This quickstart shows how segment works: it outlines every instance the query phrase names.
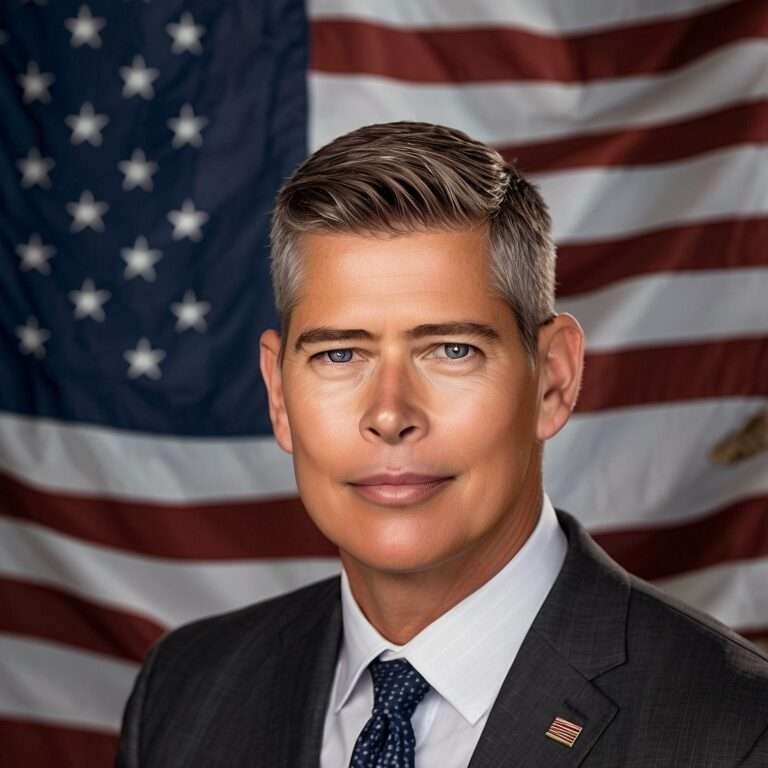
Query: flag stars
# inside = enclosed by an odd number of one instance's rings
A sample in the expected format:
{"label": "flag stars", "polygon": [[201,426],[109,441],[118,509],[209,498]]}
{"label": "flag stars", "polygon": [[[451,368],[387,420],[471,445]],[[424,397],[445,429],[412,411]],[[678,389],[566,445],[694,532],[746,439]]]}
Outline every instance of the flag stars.
{"label": "flag stars", "polygon": [[154,266],[162,257],[161,251],[150,248],[145,237],[138,237],[135,242],[133,248],[125,248],[121,250],[122,257],[126,263],[124,274],[125,279],[131,279],[137,276],[141,276],[145,280],[152,283],[156,278],[156,273]]}
{"label": "flag stars", "polygon": [[35,317],[30,317],[24,326],[18,326],[16,329],[16,334],[20,341],[19,350],[25,355],[32,355],[38,358],[44,357],[46,352],[45,345],[51,334],[48,330],[40,327],[38,321]]}
{"label": "flag stars", "polygon": [[153,349],[148,339],[142,337],[138,342],[136,348],[132,350],[127,350],[124,354],[124,358],[129,362],[128,377],[134,379],[143,376],[156,380],[161,378],[161,372],[159,364],[166,356],[165,350],[157,349]]}
{"label": "flag stars", "polygon": [[71,37],[70,46],[78,48],[85,44],[94,48],[99,48],[101,44],[100,32],[106,24],[104,18],[93,16],[90,9],[87,5],[81,5],[77,17],[66,19],[65,24],[66,28],[70,31]]}
{"label": "flag stars", "polygon": [[51,268],[48,262],[56,253],[56,248],[44,244],[38,234],[32,234],[28,242],[29,243],[17,245],[16,251],[20,258],[20,267],[22,271],[29,271],[33,270],[45,275],[50,274]]}
{"label": "flag stars", "polygon": [[182,332],[191,328],[199,332],[203,332],[207,330],[207,323],[204,316],[210,311],[211,307],[210,303],[202,301],[198,301],[194,291],[187,290],[184,295],[182,302],[173,303],[170,308],[177,319],[175,328],[177,332]]}
{"label": "flag stars", "polygon": [[82,106],[79,114],[75,115],[70,115],[65,118],[66,123],[72,129],[71,143],[78,145],[86,141],[94,146],[99,146],[102,142],[101,132],[110,119],[105,115],[95,113],[91,102],[85,102]]}
{"label": "flag stars", "polygon": [[152,68],[148,68],[142,56],[135,56],[130,67],[123,66],[119,68],[120,75],[124,82],[122,94],[124,98],[130,98],[136,95],[140,96],[146,100],[152,99],[155,95],[153,85],[154,81],[159,77],[159,70]]}
{"label": "flag stars", "polygon": [[70,299],[74,304],[74,318],[79,319],[90,317],[100,322],[104,320],[105,316],[102,306],[112,295],[109,291],[96,289],[92,279],[85,279],[80,289],[75,291],[70,291],[68,295]]}
{"label": "flag stars", "polygon": [[153,187],[152,177],[156,172],[159,166],[155,163],[147,160],[144,152],[140,149],[136,149],[132,154],[131,158],[118,164],[119,170],[124,174],[123,189],[130,190],[138,187],[149,192]]}
{"label": "flag stars", "polygon": [[17,165],[21,174],[21,184],[24,189],[29,188],[37,185],[43,188],[50,188],[51,184],[49,174],[55,165],[55,162],[50,158],[42,156],[37,148],[32,148],[26,158],[22,158],[18,160]]}
{"label": "flag stars", "polygon": [[179,148],[187,144],[197,147],[202,146],[202,139],[201,132],[208,122],[208,118],[201,116],[196,116],[192,107],[189,103],[182,106],[179,117],[169,119],[167,124],[174,133],[172,144],[173,148]]}
{"label": "flag stars", "polygon": [[26,104],[38,101],[45,103],[50,102],[50,96],[49,89],[55,80],[55,78],[51,73],[41,73],[36,62],[32,61],[28,63],[27,72],[19,75],[17,79],[23,90],[23,100]]}
{"label": "flag stars", "polygon": [[91,192],[87,190],[82,193],[79,202],[71,202],[67,204],[67,210],[73,218],[71,229],[72,232],[79,232],[87,228],[97,231],[104,231],[104,225],[101,217],[106,213],[109,208],[108,204],[101,202],[95,200]]}
{"label": "flag stars", "polygon": [[168,214],[168,218],[174,228],[172,236],[176,240],[188,238],[194,241],[199,241],[202,237],[201,227],[208,221],[209,217],[207,213],[195,208],[193,201],[188,199],[183,202],[181,209],[172,211]]}
{"label": "flag stars", "polygon": [[178,23],[170,23],[166,26],[166,30],[173,40],[172,47],[172,52],[176,54],[187,52],[198,54],[202,52],[202,46],[199,40],[205,32],[205,27],[201,25],[196,25],[193,16],[189,13],[185,11],[180,18]]}

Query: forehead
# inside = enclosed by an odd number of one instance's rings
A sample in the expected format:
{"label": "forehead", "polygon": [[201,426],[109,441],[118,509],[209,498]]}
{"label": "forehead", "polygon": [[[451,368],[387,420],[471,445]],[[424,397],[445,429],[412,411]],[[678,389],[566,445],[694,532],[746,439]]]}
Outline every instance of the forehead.
{"label": "forehead", "polygon": [[435,322],[470,315],[475,319],[491,320],[506,303],[492,291],[487,228],[480,227],[468,230],[425,232],[394,236],[368,236],[348,234],[305,234],[300,241],[300,254],[303,274],[293,315],[297,322],[364,321],[372,322]]}

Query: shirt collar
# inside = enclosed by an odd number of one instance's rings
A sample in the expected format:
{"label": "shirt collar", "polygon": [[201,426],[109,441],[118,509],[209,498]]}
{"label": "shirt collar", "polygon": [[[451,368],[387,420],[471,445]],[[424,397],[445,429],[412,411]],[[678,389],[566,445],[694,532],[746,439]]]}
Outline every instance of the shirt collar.
{"label": "shirt collar", "polygon": [[336,714],[341,710],[370,662],[383,653],[386,660],[405,657],[440,695],[448,701],[472,726],[490,709],[534,619],[556,579],[565,558],[568,543],[549,499],[545,493],[541,514],[533,531],[521,549],[494,577],[428,626],[402,647],[384,639],[368,621],[353,597],[346,572],[342,568],[341,585],[343,635],[334,705]]}

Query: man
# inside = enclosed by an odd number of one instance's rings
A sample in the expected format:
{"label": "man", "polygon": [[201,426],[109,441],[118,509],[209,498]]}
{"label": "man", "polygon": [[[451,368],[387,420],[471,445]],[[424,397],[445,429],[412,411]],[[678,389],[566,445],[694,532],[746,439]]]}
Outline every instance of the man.
{"label": "man", "polygon": [[542,445],[568,422],[581,381],[583,335],[574,318],[554,312],[554,254],[546,208],[535,188],[506,166],[499,154],[457,131],[422,123],[396,123],[363,127],[320,149],[301,166],[280,192],[272,221],[272,275],[283,332],[266,331],[261,338],[261,362],[276,440],[293,458],[297,485],[308,514],[341,551],[342,575],[279,598],[180,628],[151,650],[126,710],[119,762],[124,768],[408,766],[419,768],[727,766],[768,766],[768,661],[758,650],[716,622],[664,597],[611,562],[570,515],[554,511],[542,488]]}

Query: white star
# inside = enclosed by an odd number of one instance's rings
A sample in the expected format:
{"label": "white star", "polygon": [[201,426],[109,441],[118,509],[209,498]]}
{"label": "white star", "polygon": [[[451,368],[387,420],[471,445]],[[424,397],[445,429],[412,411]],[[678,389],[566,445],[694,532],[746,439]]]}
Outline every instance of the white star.
{"label": "white star", "polygon": [[31,354],[38,358],[44,357],[46,351],[44,345],[51,335],[48,330],[40,327],[35,317],[30,317],[27,321],[26,325],[16,327],[16,334],[20,340],[19,348],[22,353],[26,355]]}
{"label": "white star", "polygon": [[189,290],[184,293],[183,301],[179,303],[173,303],[171,306],[172,312],[177,316],[176,331],[181,332],[191,328],[201,332],[205,331],[207,327],[205,316],[210,310],[211,306],[209,302],[198,301],[194,292]]}
{"label": "white star", "polygon": [[39,234],[32,234],[27,244],[19,244],[16,249],[21,261],[20,267],[22,271],[29,271],[34,269],[42,274],[50,274],[51,269],[48,260],[52,258],[56,251],[54,247],[43,244]]}
{"label": "white star", "polygon": [[76,319],[80,319],[90,317],[100,322],[104,320],[105,316],[102,306],[112,295],[109,291],[96,289],[91,279],[85,279],[79,291],[70,291],[68,295],[71,301],[75,304],[74,315]]}
{"label": "white star", "polygon": [[186,237],[197,242],[202,238],[201,227],[207,222],[209,218],[208,214],[203,211],[195,209],[194,202],[188,199],[183,202],[181,209],[172,211],[168,214],[168,218],[174,227],[173,236],[175,240],[182,239]]}
{"label": "white star", "polygon": [[66,19],[65,25],[72,35],[70,43],[72,47],[79,47],[84,44],[97,48],[101,46],[101,39],[99,33],[104,27],[106,23],[103,17],[93,17],[89,7],[86,5],[81,5],[77,17]]}
{"label": "white star", "polygon": [[158,166],[155,162],[147,161],[144,151],[140,149],[135,149],[130,159],[119,163],[118,167],[125,176],[123,183],[123,189],[129,190],[139,187],[145,190],[152,190],[153,187],[152,176],[157,170]]}
{"label": "white star", "polygon": [[124,358],[129,362],[130,366],[128,372],[129,378],[135,378],[145,375],[149,378],[157,380],[162,375],[158,364],[166,357],[166,353],[162,350],[158,349],[153,350],[148,339],[142,337],[138,342],[137,347],[133,350],[129,350],[124,353]]}
{"label": "white star", "polygon": [[180,115],[178,117],[169,119],[167,123],[169,127],[175,134],[172,142],[173,148],[178,148],[186,144],[190,144],[197,147],[202,146],[202,141],[201,130],[208,124],[208,119],[202,116],[195,116],[192,106],[190,104],[186,104],[181,107]]}
{"label": "white star", "polygon": [[65,121],[72,130],[71,142],[74,144],[81,144],[84,140],[95,146],[99,146],[102,142],[101,132],[104,127],[109,122],[109,118],[105,115],[95,113],[91,102],[85,102],[81,107],[80,113],[76,115],[70,115],[65,118]]}
{"label": "white star", "polygon": [[124,83],[122,93],[123,97],[128,98],[138,95],[145,99],[152,99],[154,96],[153,82],[159,77],[159,70],[147,67],[142,56],[135,56],[130,67],[126,66],[120,67],[119,71]]}
{"label": "white star", "polygon": [[162,257],[160,250],[150,249],[146,238],[138,236],[132,248],[125,248],[121,250],[122,257],[126,262],[127,265],[124,272],[124,278],[129,279],[139,275],[147,281],[151,282],[155,280],[156,276],[154,266]]}
{"label": "white star", "polygon": [[28,65],[27,72],[18,76],[17,79],[23,90],[23,99],[24,103],[30,103],[38,100],[46,104],[50,99],[49,88],[56,79],[51,73],[41,73],[36,62],[31,61]]}
{"label": "white star", "polygon": [[55,166],[55,162],[50,158],[42,157],[37,148],[32,148],[26,158],[22,158],[17,161],[17,166],[22,174],[21,184],[23,188],[27,188],[37,185],[46,188],[50,188],[51,184],[48,175],[51,169]]}
{"label": "white star", "polygon": [[172,49],[173,53],[179,54],[188,51],[197,54],[202,53],[202,47],[200,43],[200,39],[205,32],[205,27],[201,25],[196,25],[193,16],[189,13],[183,13],[178,23],[169,23],[166,27],[167,32],[173,39]]}
{"label": "white star", "polygon": [[105,203],[96,201],[90,191],[87,190],[82,193],[79,202],[71,202],[67,204],[67,209],[73,219],[70,231],[77,232],[89,227],[96,231],[104,231],[104,226],[102,217],[110,207]]}

